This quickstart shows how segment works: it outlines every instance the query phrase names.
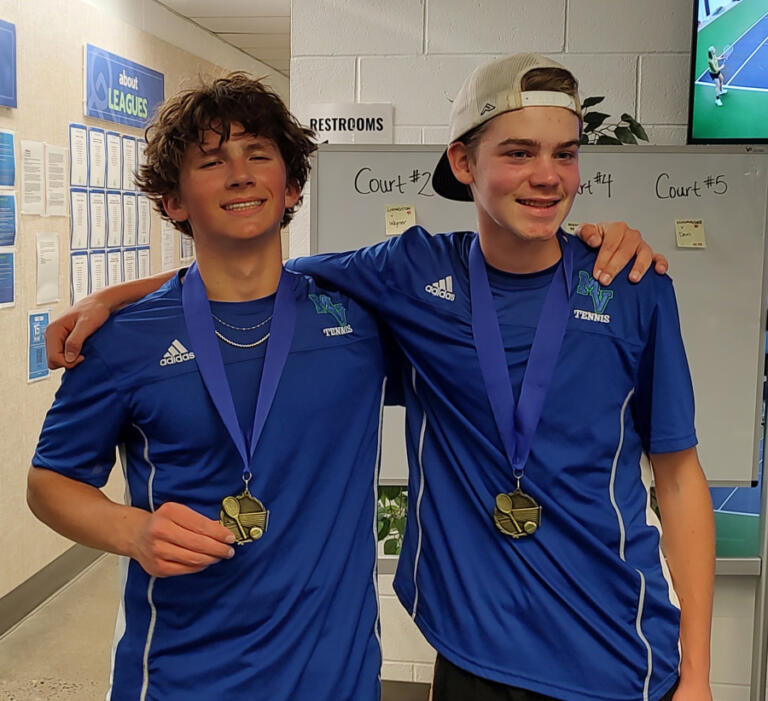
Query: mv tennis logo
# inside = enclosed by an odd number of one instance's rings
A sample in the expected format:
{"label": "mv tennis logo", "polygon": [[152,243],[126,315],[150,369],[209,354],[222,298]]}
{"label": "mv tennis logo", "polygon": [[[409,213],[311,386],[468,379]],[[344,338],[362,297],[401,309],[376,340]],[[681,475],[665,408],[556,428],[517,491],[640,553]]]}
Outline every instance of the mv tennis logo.
{"label": "mv tennis logo", "polygon": [[194,353],[187,350],[183,344],[176,338],[169,347],[159,362],[161,366],[172,365],[194,359],[195,357]]}
{"label": "mv tennis logo", "polygon": [[315,307],[315,311],[319,314],[329,314],[334,318],[337,323],[336,327],[323,328],[322,332],[328,337],[353,333],[352,327],[347,323],[346,312],[342,303],[335,303],[326,295],[320,295],[310,294],[309,296]]}
{"label": "mv tennis logo", "polygon": [[574,309],[574,318],[603,323],[610,323],[610,315],[604,313],[609,302],[614,296],[614,291],[601,288],[596,280],[587,271],[579,270],[579,284],[577,290],[577,294],[587,296],[592,299],[594,312],[591,312],[579,309]]}
{"label": "mv tennis logo", "polygon": [[456,299],[453,290],[452,276],[449,275],[437,281],[425,286],[425,291],[435,296],[452,302]]}

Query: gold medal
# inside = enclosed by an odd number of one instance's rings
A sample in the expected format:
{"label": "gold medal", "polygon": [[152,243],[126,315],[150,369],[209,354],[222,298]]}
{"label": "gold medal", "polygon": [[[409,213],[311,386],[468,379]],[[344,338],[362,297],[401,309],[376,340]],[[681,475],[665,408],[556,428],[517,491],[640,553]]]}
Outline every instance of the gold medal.
{"label": "gold medal", "polygon": [[518,538],[532,534],[538,529],[541,519],[541,506],[530,496],[521,490],[518,482],[518,487],[511,493],[501,493],[496,497],[493,515],[494,523],[501,532],[514,538]]}
{"label": "gold medal", "polygon": [[260,539],[263,535],[267,528],[269,513],[261,502],[249,493],[247,482],[244,491],[236,496],[228,496],[223,499],[220,514],[220,522],[234,534],[238,545],[242,545]]}

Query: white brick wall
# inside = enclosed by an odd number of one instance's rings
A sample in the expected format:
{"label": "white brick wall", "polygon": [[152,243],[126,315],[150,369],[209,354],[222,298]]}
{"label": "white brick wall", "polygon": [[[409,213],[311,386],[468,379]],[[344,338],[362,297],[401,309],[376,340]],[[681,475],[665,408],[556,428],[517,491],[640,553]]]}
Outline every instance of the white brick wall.
{"label": "white brick wall", "polygon": [[568,0],[566,52],[594,53],[633,53],[637,54],[663,52],[687,53],[690,48],[693,3],[688,0],[645,0],[638,2],[631,0]]}
{"label": "white brick wall", "polygon": [[623,112],[635,115],[636,111],[637,69],[638,59],[636,55],[628,54],[618,54],[598,56],[593,55],[561,53],[549,56],[564,65],[579,79],[580,95],[582,100],[588,96],[605,96],[606,100],[597,107],[599,111],[608,113],[618,119]]}
{"label": "white brick wall", "polygon": [[658,125],[685,125],[687,121],[688,107],[688,93],[689,67],[688,55],[674,54],[656,54],[643,56],[640,60],[639,103],[638,119],[642,123]]}
{"label": "white brick wall", "polygon": [[[394,107],[394,138],[397,143],[445,143],[450,102],[466,76],[475,67],[495,56],[526,49],[550,55],[571,69],[580,80],[582,96],[606,95],[600,109],[618,118],[623,111],[635,115],[646,128],[652,144],[684,144],[686,135],[688,66],[691,32],[692,0],[427,0],[292,0],[291,102],[298,115],[310,103],[334,101],[391,102]],[[715,701],[748,701],[749,690],[755,578],[718,577],[715,606],[712,679]],[[381,575],[380,582],[384,679],[427,682],[431,679],[434,654],[392,592],[390,575]],[[309,253],[308,202],[291,227],[291,256]]]}
{"label": "white brick wall", "polygon": [[423,47],[423,3],[412,0],[302,0],[293,0],[292,5],[291,32],[291,49],[292,57],[384,54],[389,55],[422,53]]}
{"label": "white brick wall", "polygon": [[416,55],[412,56],[364,57],[359,60],[360,102],[391,102],[394,106],[395,124],[402,125],[437,126],[446,125],[451,103],[463,80],[475,67],[487,61],[488,56],[433,56]]}
{"label": "white brick wall", "polygon": [[356,102],[356,59],[352,57],[322,57],[320,58],[292,58],[290,87],[291,91],[291,110],[301,119],[306,113],[310,104],[334,102]]}
{"label": "white brick wall", "polygon": [[[684,127],[687,118],[685,89],[692,24],[690,0],[542,0],[388,0],[292,0],[292,106],[338,99],[363,102],[390,101],[395,105],[395,127],[430,127],[446,125],[450,101],[469,70],[492,57],[514,51],[531,50],[554,56],[573,70],[582,83],[582,95],[606,94],[605,106],[618,116],[623,110],[637,115],[651,131],[658,125]],[[684,137],[684,131],[662,131],[666,139]],[[425,132],[407,131],[400,135],[424,139]]]}
{"label": "white brick wall", "polygon": [[427,2],[426,49],[427,54],[505,54],[519,51],[558,52],[563,50],[565,33],[565,0],[538,0],[534,2],[526,0],[440,0]]}
{"label": "white brick wall", "polygon": [[379,586],[382,650],[384,662],[382,668],[382,678],[397,681],[412,681],[422,683],[431,683],[436,652],[425,640],[406,611],[397,598],[392,587],[394,576],[380,574],[378,578]]}
{"label": "white brick wall", "polygon": [[[692,24],[690,0],[458,0],[292,0],[291,41],[291,107],[300,118],[310,104],[324,102],[391,102],[394,107],[394,142],[399,143],[440,143],[445,140],[450,103],[464,78],[478,65],[496,56],[524,49],[547,54],[567,65],[580,80],[582,97],[603,95],[607,98],[600,108],[617,118],[625,111],[639,118],[654,143],[666,145],[685,144],[687,113],[687,76]],[[291,227],[291,256],[309,253],[309,219],[301,216]]]}

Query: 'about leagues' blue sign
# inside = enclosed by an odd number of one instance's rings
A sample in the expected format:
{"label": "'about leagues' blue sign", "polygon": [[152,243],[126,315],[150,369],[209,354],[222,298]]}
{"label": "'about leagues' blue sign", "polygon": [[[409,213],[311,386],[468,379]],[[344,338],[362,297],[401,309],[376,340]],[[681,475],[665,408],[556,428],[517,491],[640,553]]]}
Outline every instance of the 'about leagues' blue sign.
{"label": "'about leagues' blue sign", "polygon": [[158,72],[87,43],[86,47],[85,94],[85,114],[92,117],[140,128],[145,128],[155,109],[164,99],[164,75]]}
{"label": "'about leagues' blue sign", "polygon": [[10,107],[17,107],[16,49],[16,38],[15,25],[0,19],[0,105]]}

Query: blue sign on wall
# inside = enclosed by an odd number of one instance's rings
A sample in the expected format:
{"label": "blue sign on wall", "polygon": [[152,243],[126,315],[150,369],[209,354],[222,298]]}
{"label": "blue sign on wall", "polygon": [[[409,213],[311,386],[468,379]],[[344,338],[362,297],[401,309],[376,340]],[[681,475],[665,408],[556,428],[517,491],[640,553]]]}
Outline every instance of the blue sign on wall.
{"label": "blue sign on wall", "polygon": [[15,25],[4,21],[0,19],[0,105],[17,108],[16,50],[16,40]]}
{"label": "blue sign on wall", "polygon": [[14,133],[9,131],[0,131],[0,187],[13,187],[15,183],[15,144]]}
{"label": "blue sign on wall", "polygon": [[50,311],[30,313],[28,318],[29,328],[29,337],[28,346],[29,350],[28,365],[28,381],[32,381],[42,379],[46,377],[50,374],[48,369],[45,348],[45,331],[50,321]]}
{"label": "blue sign on wall", "polygon": [[85,114],[92,117],[140,128],[145,128],[155,109],[164,99],[164,78],[163,74],[94,46],[86,44]]}

